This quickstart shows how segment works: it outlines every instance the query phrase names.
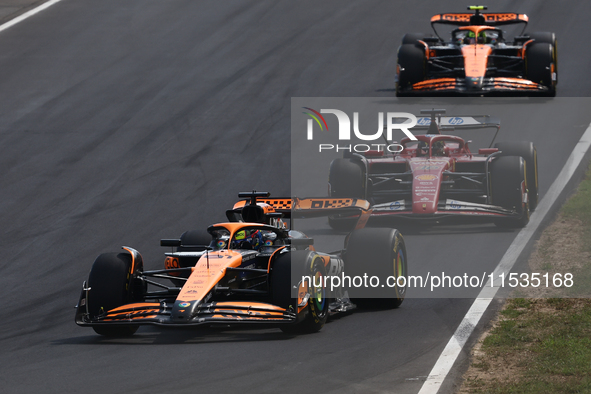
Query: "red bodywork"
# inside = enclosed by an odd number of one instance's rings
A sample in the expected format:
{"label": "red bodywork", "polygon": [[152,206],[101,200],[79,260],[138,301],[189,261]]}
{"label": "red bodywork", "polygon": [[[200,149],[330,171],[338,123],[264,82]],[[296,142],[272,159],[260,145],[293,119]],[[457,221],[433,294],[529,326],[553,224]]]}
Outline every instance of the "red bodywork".
{"label": "red bodywork", "polygon": [[[469,150],[468,145],[462,138],[448,135],[417,135],[418,143],[405,138],[401,143],[406,148],[398,155],[382,155],[378,152],[372,152],[366,155],[367,170],[369,175],[379,175],[382,167],[405,168],[406,177],[410,178],[412,183],[409,192],[411,199],[411,206],[404,205],[404,208],[384,210],[379,209],[379,201],[374,207],[373,216],[380,216],[386,214],[434,216],[433,215],[450,213],[449,209],[442,208],[442,185],[446,182],[459,166],[481,167],[484,172],[488,156],[498,150],[493,148],[486,150],[487,155],[475,155]],[[454,214],[477,214],[489,216],[504,216],[507,212],[486,212],[479,210],[463,209],[459,206],[451,209]],[[435,153],[433,147],[438,143],[443,145],[443,149]],[[428,149],[421,153],[420,143],[425,143]]]}
{"label": "red bodywork", "polygon": [[[500,205],[492,199],[490,174],[496,157],[504,154],[496,148],[488,147],[472,152],[465,140],[457,136],[441,134],[440,124],[443,128],[469,129],[496,128],[498,133],[501,122],[486,115],[451,117],[440,117],[444,110],[423,110],[421,114],[430,113],[433,118],[419,118],[414,130],[426,130],[428,134],[415,134],[416,140],[405,138],[399,144],[404,148],[398,153],[375,151],[350,154],[333,162],[329,178],[329,192],[332,197],[357,197],[370,201],[372,209],[371,217],[394,216],[407,219],[434,221],[438,222],[448,218],[468,217],[493,222],[498,218],[518,218],[522,216],[528,191],[525,183],[521,185],[523,205],[519,206]],[[346,185],[364,183],[363,188],[354,190]],[[334,216],[332,220],[352,218],[351,214]],[[364,181],[352,179],[359,172]],[[433,119],[439,115],[438,122]]]}

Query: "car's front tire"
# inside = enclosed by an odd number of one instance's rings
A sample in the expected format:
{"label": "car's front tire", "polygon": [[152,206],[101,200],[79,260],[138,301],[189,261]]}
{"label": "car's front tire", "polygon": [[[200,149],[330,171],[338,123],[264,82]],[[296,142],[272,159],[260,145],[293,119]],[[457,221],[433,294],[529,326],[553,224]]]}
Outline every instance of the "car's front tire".
{"label": "car's front tire", "polygon": [[527,79],[540,84],[548,88],[547,96],[553,97],[556,95],[557,73],[557,63],[552,44],[543,43],[533,43],[527,46],[526,51],[526,71]]}
{"label": "car's front tire", "polygon": [[556,84],[557,82],[558,72],[558,68],[557,43],[557,39],[555,33],[551,32],[536,32],[529,34],[530,38],[534,40],[534,43],[544,43],[552,45],[553,55],[553,61],[555,66],[556,78]]}
{"label": "car's front tire", "polygon": [[410,88],[412,85],[425,79],[426,69],[426,62],[425,49],[421,45],[415,44],[402,44],[398,51],[396,92],[397,96],[403,96],[406,90]]}
{"label": "car's front tire", "polygon": [[281,326],[282,331],[291,334],[298,334],[313,333],[321,330],[328,318],[328,309],[329,301],[327,291],[323,285],[326,271],[323,261],[314,251],[293,251],[279,256],[273,264],[271,276],[272,300],[273,304],[287,309],[291,307],[297,314],[299,298],[292,295],[293,287],[298,285],[304,275],[312,279],[309,285],[310,298],[305,308],[299,312],[296,323]]}
{"label": "car's front tire", "polygon": [[[128,303],[134,301],[133,290],[138,288],[133,281],[131,269],[131,256],[126,253],[106,253],[98,256],[93,265],[89,275],[88,284],[89,289],[87,300],[89,316],[91,320],[96,318],[110,310]],[[106,336],[129,336],[134,334],[138,330],[138,325],[97,325],[92,327],[96,333]]]}

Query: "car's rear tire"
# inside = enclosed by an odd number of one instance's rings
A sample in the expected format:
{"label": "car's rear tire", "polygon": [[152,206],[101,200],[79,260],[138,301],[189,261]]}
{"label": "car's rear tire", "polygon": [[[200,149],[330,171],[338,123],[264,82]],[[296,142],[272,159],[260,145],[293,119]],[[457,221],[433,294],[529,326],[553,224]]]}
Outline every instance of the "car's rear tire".
{"label": "car's rear tire", "polygon": [[329,301],[327,295],[327,290],[323,285],[326,270],[322,259],[314,251],[293,251],[279,256],[273,264],[271,280],[272,303],[286,309],[291,307],[294,311],[298,312],[298,298],[292,296],[292,289],[299,284],[303,276],[308,276],[313,279],[310,284],[311,295],[305,308],[299,312],[297,322],[293,324],[280,326],[281,330],[290,334],[299,334],[312,333],[321,330],[328,318],[328,309]]}
{"label": "car's rear tire", "polygon": [[408,33],[403,36],[402,41],[402,45],[409,44],[416,44],[418,40],[420,40],[426,37],[427,36],[423,33]]}
{"label": "car's rear tire", "polygon": [[515,211],[518,216],[514,217],[499,218],[494,222],[498,227],[507,228],[520,228],[526,226],[529,221],[529,215],[530,211],[528,202],[523,202],[523,196],[527,186],[525,168],[526,168],[525,161],[521,156],[503,156],[493,160],[490,166],[490,175],[492,202],[493,204],[509,210]]}
{"label": "car's rear tire", "polygon": [[329,193],[330,197],[345,198],[365,198],[365,172],[362,167],[361,163],[348,158],[338,158],[331,162],[329,170]]}
{"label": "car's rear tire", "polygon": [[415,44],[402,44],[398,51],[396,92],[397,96],[403,96],[406,89],[410,88],[412,85],[425,79],[426,67],[426,61],[425,50],[423,46]]}
{"label": "car's rear tire", "polygon": [[[329,196],[336,198],[350,198],[365,199],[366,193],[366,175],[361,163],[348,158],[339,158],[332,161],[329,170]],[[357,222],[357,218],[342,218],[338,216],[329,216],[328,221],[330,226],[334,229],[340,231],[348,231],[352,229]]]}
{"label": "car's rear tire", "polygon": [[533,33],[528,33],[529,37],[535,41],[535,43],[545,43],[550,44],[556,47],[557,41],[555,34],[556,33],[550,32],[535,32]]}
{"label": "car's rear tire", "polygon": [[[373,307],[390,309],[400,307],[405,297],[407,288],[406,281],[408,277],[407,264],[407,257],[404,239],[401,233],[397,229],[383,228],[364,228],[352,231],[347,244],[344,259],[344,275],[350,278],[368,276],[370,286],[362,288],[354,287],[349,289],[351,300],[360,307]],[[376,282],[371,283],[373,275],[379,277],[379,283],[377,287],[372,287]]]}
{"label": "car's rear tire", "polygon": [[[139,288],[133,281],[131,269],[131,256],[126,253],[106,253],[98,256],[93,265],[89,275],[88,284],[89,290],[87,301],[90,318],[93,319],[110,310],[134,301],[141,297],[137,293],[134,297],[133,290]],[[105,325],[103,326],[93,326],[94,331],[100,335],[109,336],[129,336],[134,334],[138,330],[138,325],[123,325],[119,326]]]}
{"label": "car's rear tire", "polygon": [[518,142],[500,142],[495,144],[494,147],[499,149],[502,152],[500,156],[521,156],[525,160],[526,166],[526,176],[530,211],[532,212],[536,209],[539,200],[538,175],[537,150],[532,142],[524,141],[520,141]]}
{"label": "car's rear tire", "polygon": [[554,49],[552,45],[553,44],[543,43],[533,43],[527,46],[526,51],[526,71],[527,79],[545,86],[548,88],[547,96],[551,96],[552,97],[556,95],[557,71],[557,63]]}

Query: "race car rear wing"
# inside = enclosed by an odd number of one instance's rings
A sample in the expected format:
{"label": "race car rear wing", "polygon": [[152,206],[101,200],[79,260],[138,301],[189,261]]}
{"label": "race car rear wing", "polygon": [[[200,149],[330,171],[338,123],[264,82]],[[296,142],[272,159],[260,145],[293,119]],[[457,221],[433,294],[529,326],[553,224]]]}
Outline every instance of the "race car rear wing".
{"label": "race car rear wing", "polygon": [[434,15],[431,19],[431,26],[437,36],[441,39],[435,27],[436,24],[441,24],[459,26],[497,26],[513,24],[525,24],[521,33],[522,35],[525,30],[529,19],[527,15],[515,13],[481,13],[480,10],[486,10],[487,6],[468,6],[468,10],[475,11],[474,14],[468,13],[446,13]]}
{"label": "race car rear wing", "polygon": [[431,24],[447,24],[459,26],[480,25],[496,26],[520,23],[528,24],[528,18],[526,14],[510,13],[479,13],[478,15],[482,17],[480,20],[481,23],[474,23],[473,21],[475,14],[465,13],[445,13],[441,14],[437,14],[431,18]]}
{"label": "race car rear wing", "polygon": [[[244,219],[244,207],[256,206],[260,203],[264,203],[273,208],[275,212],[271,212],[267,214],[270,218],[280,216],[286,218],[291,219],[291,228],[293,229],[294,219],[312,218],[336,215],[359,215],[359,219],[355,228],[360,228],[364,227],[372,212],[369,202],[363,199],[347,198],[303,198],[293,197],[269,198],[270,194],[266,192],[246,192],[239,193],[239,197],[249,197],[249,200],[244,200],[238,201],[233,208],[225,213],[230,221],[235,221]],[[258,218],[264,220],[264,215]]]}
{"label": "race car rear wing", "polygon": [[[496,131],[492,140],[491,147],[500,129],[500,119],[491,117],[490,115],[468,115],[442,116],[446,114],[446,109],[431,109],[429,110],[421,110],[420,115],[429,115],[417,117],[417,122],[416,126],[412,127],[411,131],[425,130],[429,134],[440,134],[443,132],[451,132],[455,130],[465,130],[489,128],[495,128]],[[408,118],[393,118],[393,123],[403,123],[408,122]]]}

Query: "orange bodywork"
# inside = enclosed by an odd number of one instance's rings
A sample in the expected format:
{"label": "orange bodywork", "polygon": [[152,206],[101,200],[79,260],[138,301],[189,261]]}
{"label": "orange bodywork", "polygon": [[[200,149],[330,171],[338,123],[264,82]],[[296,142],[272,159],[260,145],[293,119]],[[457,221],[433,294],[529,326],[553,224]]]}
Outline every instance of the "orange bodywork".
{"label": "orange bodywork", "polygon": [[137,303],[124,305],[113,309],[109,311],[107,316],[102,320],[107,321],[114,321],[135,320],[156,318],[161,309],[160,303],[150,303],[147,302],[143,303]]}
{"label": "orange bodywork", "polygon": [[448,89],[454,89],[456,86],[456,78],[440,78],[436,79],[428,80],[420,82],[413,85],[413,90],[428,90],[439,89],[443,90]]}
{"label": "orange bodywork", "polygon": [[440,22],[444,21],[457,22],[463,22],[468,23],[472,14],[464,13],[446,13],[448,14],[444,14],[436,15],[431,18],[431,22]]}
{"label": "orange bodywork", "polygon": [[355,207],[367,210],[370,206],[369,202],[365,200],[356,199],[348,198],[312,198],[308,199],[296,199],[294,209],[299,210],[331,209],[346,208],[351,207]]}
{"label": "orange bodywork", "polygon": [[[285,309],[269,304],[254,302],[217,302],[215,305],[215,311],[211,318],[217,319],[240,320],[256,320],[281,319],[284,315]],[[264,309],[264,311],[255,310],[257,308]]]}
{"label": "orange bodywork", "polygon": [[182,302],[195,301],[203,299],[216,284],[224,277],[226,268],[231,267],[239,267],[242,262],[242,254],[231,250],[221,250],[218,251],[206,253],[199,259],[190,276],[177,297],[177,301]]}
{"label": "orange bodywork", "polygon": [[[539,84],[534,82],[518,78],[506,77],[501,78],[494,78],[494,84],[492,87],[496,89],[507,89],[529,91],[535,91],[539,90]],[[419,91],[424,90],[426,91],[431,90],[444,91],[449,90],[453,90],[457,87],[457,82],[455,78],[439,78],[437,79],[433,79],[420,82],[413,85],[413,90]]]}
{"label": "orange bodywork", "polygon": [[478,44],[474,45],[465,46],[461,48],[464,57],[466,77],[484,77],[487,70],[488,56],[491,54],[492,50],[491,46]]}
{"label": "orange bodywork", "polygon": [[[226,268],[230,267],[234,268],[239,267],[242,263],[242,254],[232,250],[221,250],[204,253],[199,259],[186,283],[177,297],[177,301],[184,302],[202,300],[217,283],[224,277]],[[226,229],[230,232],[230,239],[233,239],[236,232],[244,228],[246,224],[239,222],[234,223],[223,223],[215,224],[214,227],[222,227]],[[263,224],[256,224],[252,223],[247,227],[267,227]]]}
{"label": "orange bodywork", "polygon": [[[225,307],[230,308],[239,308],[237,307],[246,308],[250,308],[257,305],[258,303],[239,301],[232,302],[218,302],[215,304],[216,308],[220,308]],[[265,309],[272,310],[279,312],[283,312],[285,309],[280,307],[267,304],[260,303],[260,305],[265,307]]]}
{"label": "orange bodywork", "polygon": [[[301,199],[297,198],[291,199],[279,199],[257,198],[257,203],[263,203],[269,206],[267,209],[273,209],[281,211],[290,210],[292,209],[297,210],[332,209],[354,207],[364,209],[369,209],[370,203],[364,200],[348,198],[311,198]],[[233,209],[238,209],[244,207],[248,201],[242,200],[235,203]]]}
{"label": "orange bodywork", "polygon": [[[291,209],[292,205],[292,199],[277,199],[261,198],[257,198],[257,203],[267,204],[262,206],[265,213],[274,212],[276,209],[281,210],[287,210]],[[247,202],[246,200],[241,200],[234,204],[233,209],[237,209],[241,208],[245,206]]]}
{"label": "orange bodywork", "polygon": [[121,248],[125,250],[131,255],[132,263],[131,261],[130,274],[134,272],[136,268],[137,263],[136,260],[136,254],[134,253],[135,251],[131,248],[125,247]]}
{"label": "orange bodywork", "polygon": [[283,318],[284,310],[281,312],[261,312],[249,311],[248,316],[244,316],[240,315],[246,310],[230,309],[226,309],[224,310],[220,310],[215,314],[211,318],[221,320],[226,319],[234,321],[239,320],[269,320],[270,318],[274,318],[279,319]]}
{"label": "orange bodywork", "polygon": [[[466,77],[478,78],[479,77],[484,77],[486,73],[488,61],[488,57],[492,52],[492,48],[490,45],[478,44],[473,45],[466,45],[461,48],[465,63],[464,68]],[[491,30],[494,28],[487,26],[467,26],[463,27],[460,27],[460,30],[468,30],[473,32],[476,38],[482,31]]]}
{"label": "orange bodywork", "polygon": [[495,88],[505,88],[509,87],[513,89],[520,90],[538,90],[539,84],[534,82],[518,78],[506,78],[495,78]]}
{"label": "orange bodywork", "polygon": [[[487,23],[512,22],[528,22],[528,18],[526,14],[508,13],[481,13]],[[431,18],[431,23],[443,23],[447,22],[452,24],[469,23],[471,17],[475,14],[467,13],[448,13],[444,14],[440,14],[436,15]]]}

